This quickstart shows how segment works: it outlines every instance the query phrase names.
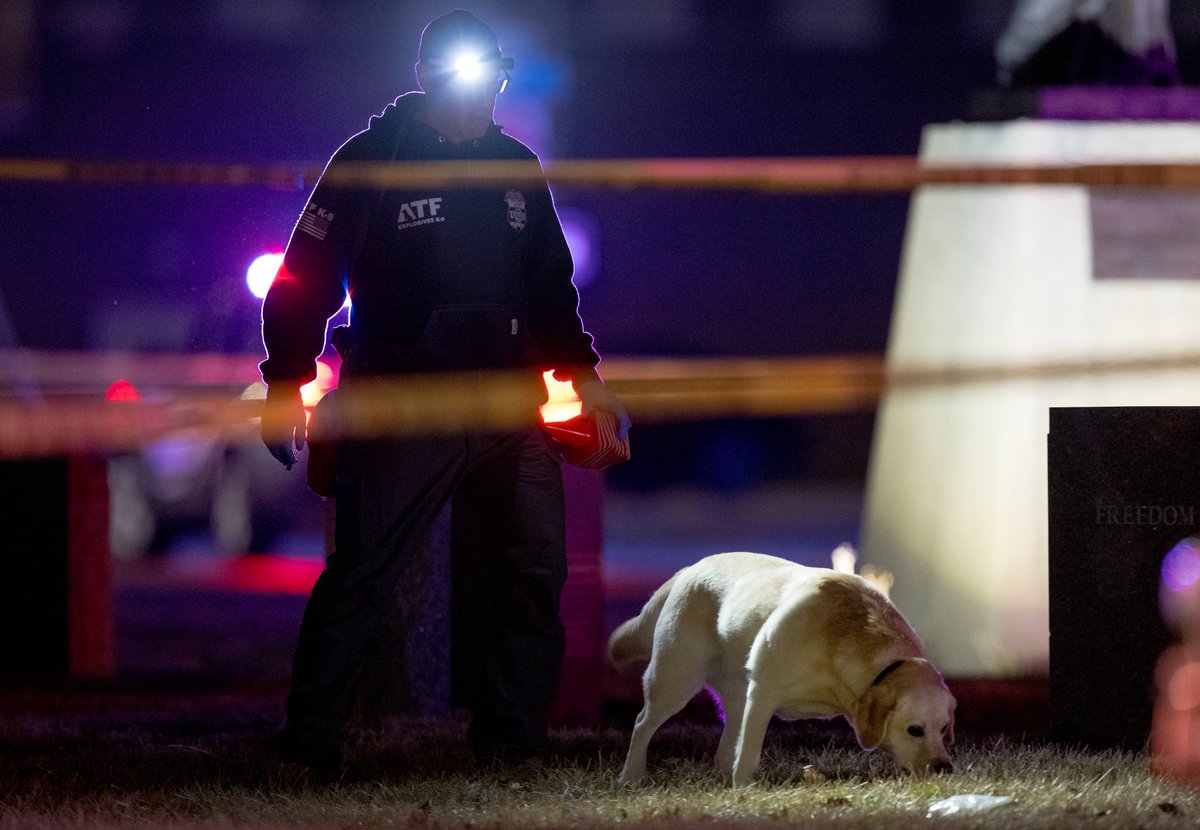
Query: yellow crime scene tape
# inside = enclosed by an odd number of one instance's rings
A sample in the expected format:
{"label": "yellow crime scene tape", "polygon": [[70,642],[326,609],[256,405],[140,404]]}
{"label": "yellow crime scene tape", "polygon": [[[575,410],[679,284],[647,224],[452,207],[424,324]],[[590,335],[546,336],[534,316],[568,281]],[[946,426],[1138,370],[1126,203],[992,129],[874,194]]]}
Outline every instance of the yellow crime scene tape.
{"label": "yellow crime scene tape", "polygon": [[[1079,185],[1097,187],[1200,189],[1200,161],[1191,163],[1011,165],[926,165],[911,157],[763,158],[735,158],[576,160],[547,161],[544,166],[518,161],[472,162],[468,165],[443,162],[361,162],[341,164],[327,172],[326,183],[343,186],[403,187],[536,182],[549,178],[554,184],[583,187],[638,188],[744,189],[770,192],[811,193],[908,191],[924,185]],[[233,164],[15,159],[0,159],[0,181],[36,183],[74,183],[189,186],[195,185],[256,186],[290,190],[312,188],[325,166],[313,163],[258,165]]]}
{"label": "yellow crime scene tape", "polygon": [[[143,363],[139,355],[0,353],[0,367],[12,367],[18,360],[48,374],[40,385],[26,373],[22,381],[28,386],[44,386],[46,394],[0,397],[0,458],[127,451],[182,431],[222,434],[232,440],[255,440],[263,405],[261,384],[255,389],[256,359],[251,357],[157,355]],[[1010,366],[889,370],[882,355],[763,359],[611,359],[601,364],[605,379],[628,407],[635,424],[673,423],[724,417],[787,417],[870,410],[888,392],[953,385],[1171,369],[1200,370],[1200,353],[1092,362],[1063,362]],[[362,385],[340,404],[342,437],[357,438],[450,432],[468,428],[510,428],[531,422],[525,384],[514,383],[515,375],[470,373],[465,375],[414,376]],[[134,378],[144,395],[137,401],[106,401],[98,380],[115,376]],[[236,390],[244,380],[249,392]],[[0,378],[12,383],[11,371]]]}

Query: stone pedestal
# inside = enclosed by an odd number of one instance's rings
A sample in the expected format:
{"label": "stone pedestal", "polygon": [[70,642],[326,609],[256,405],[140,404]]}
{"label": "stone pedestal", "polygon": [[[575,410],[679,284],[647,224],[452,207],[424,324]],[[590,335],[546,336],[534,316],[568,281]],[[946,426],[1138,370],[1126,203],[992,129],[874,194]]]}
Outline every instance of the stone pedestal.
{"label": "stone pedestal", "polygon": [[[893,596],[943,669],[953,676],[998,676],[1045,672],[1049,663],[1045,444],[1050,407],[1191,405],[1200,399],[1200,374],[1193,360],[1169,361],[1198,353],[1195,321],[1200,318],[1200,256],[1195,228],[1200,195],[1090,190],[1082,186],[923,186],[912,196],[887,357],[889,371],[944,372],[943,382],[895,389],[880,403],[870,463],[860,550],[864,561],[895,573]],[[927,126],[919,155],[924,164],[1063,164],[1191,160],[1200,156],[1200,123],[1015,121],[1006,123]]]}
{"label": "stone pedestal", "polygon": [[[376,724],[402,715],[446,716],[452,709],[469,706],[474,672],[479,660],[480,616],[487,590],[473,510],[468,497],[461,493],[438,519],[421,558],[410,569],[413,579],[398,589],[376,647],[365,670],[359,704],[359,719]],[[567,639],[563,676],[551,713],[553,724],[599,724],[603,699],[604,641],[602,627],[602,557],[604,480],[601,472],[563,465],[567,512],[568,577],[561,604]]]}
{"label": "stone pedestal", "polygon": [[407,566],[405,582],[397,586],[390,611],[382,622],[380,631],[365,664],[359,696],[359,717],[368,724],[380,725],[392,718],[411,715],[435,717],[449,715],[451,708],[452,598],[451,507],[447,506],[439,516],[420,554]]}
{"label": "stone pedestal", "polygon": [[[550,716],[554,724],[598,725],[603,703],[604,652],[602,575],[604,474],[566,464],[562,465],[566,500],[568,577],[562,595],[561,610],[566,636],[563,672]],[[476,528],[470,524],[471,508],[464,504],[465,521],[456,515],[453,525],[454,573],[452,629],[452,701],[455,706],[470,705],[471,678],[479,659],[480,623],[478,611],[484,603],[487,586],[479,577],[484,571],[477,558]]]}
{"label": "stone pedestal", "polygon": [[1156,661],[1172,638],[1163,621],[1159,600],[1162,564],[1167,554],[1200,527],[1200,407],[1051,408],[1048,452],[1050,673],[1054,737],[1067,742],[1141,750],[1150,734]]}

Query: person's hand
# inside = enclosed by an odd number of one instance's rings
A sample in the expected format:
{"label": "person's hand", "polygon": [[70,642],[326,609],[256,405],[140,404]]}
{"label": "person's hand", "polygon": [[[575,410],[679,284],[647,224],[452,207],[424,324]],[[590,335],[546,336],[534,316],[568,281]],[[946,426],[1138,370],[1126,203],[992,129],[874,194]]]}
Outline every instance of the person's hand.
{"label": "person's hand", "polygon": [[631,427],[631,422],[628,412],[621,402],[601,380],[591,380],[580,384],[576,391],[582,403],[582,414],[586,416],[596,409],[604,410],[612,414],[617,419],[617,434],[618,440],[625,440]]}
{"label": "person's hand", "polygon": [[303,449],[305,441],[306,418],[299,387],[292,384],[275,383],[268,386],[266,400],[261,417],[261,435],[264,443],[273,456],[290,470],[298,462],[298,451]]}

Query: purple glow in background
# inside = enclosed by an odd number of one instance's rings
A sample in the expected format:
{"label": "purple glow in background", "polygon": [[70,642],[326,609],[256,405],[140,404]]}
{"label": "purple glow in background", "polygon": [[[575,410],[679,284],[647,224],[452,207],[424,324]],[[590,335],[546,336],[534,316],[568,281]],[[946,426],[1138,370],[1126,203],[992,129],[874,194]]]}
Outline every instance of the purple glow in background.
{"label": "purple glow in background", "polygon": [[1178,593],[1190,590],[1200,581],[1200,540],[1195,537],[1188,537],[1177,544],[1165,557],[1162,566],[1162,583],[1165,588]]}
{"label": "purple glow in background", "polygon": [[568,246],[571,252],[574,265],[573,281],[577,288],[588,285],[594,278],[599,268],[600,250],[598,225],[595,218],[589,211],[579,208],[560,208],[558,212]]}

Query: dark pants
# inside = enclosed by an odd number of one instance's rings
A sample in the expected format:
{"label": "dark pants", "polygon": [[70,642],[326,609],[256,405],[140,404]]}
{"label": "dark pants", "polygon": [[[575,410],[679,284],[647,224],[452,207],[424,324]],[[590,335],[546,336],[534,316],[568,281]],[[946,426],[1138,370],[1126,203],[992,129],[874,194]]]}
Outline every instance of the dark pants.
{"label": "dark pants", "polygon": [[338,478],[335,548],[307,603],[294,660],[292,687],[286,705],[289,739],[316,753],[336,753],[342,729],[350,717],[365,655],[396,590],[402,590],[407,562],[417,555],[440,511],[460,488],[478,515],[487,572],[478,576],[486,585],[485,619],[478,633],[482,648],[469,737],[477,758],[519,759],[537,751],[545,741],[548,713],[560,674],[565,638],[558,605],[566,575],[565,519],[561,458],[551,442],[536,426],[506,434],[477,433],[375,441],[346,448],[346,475]]}

